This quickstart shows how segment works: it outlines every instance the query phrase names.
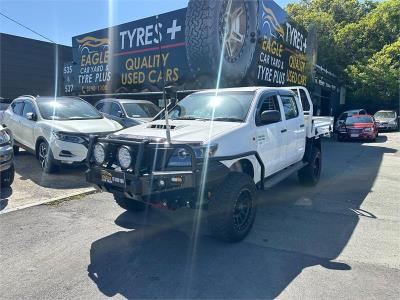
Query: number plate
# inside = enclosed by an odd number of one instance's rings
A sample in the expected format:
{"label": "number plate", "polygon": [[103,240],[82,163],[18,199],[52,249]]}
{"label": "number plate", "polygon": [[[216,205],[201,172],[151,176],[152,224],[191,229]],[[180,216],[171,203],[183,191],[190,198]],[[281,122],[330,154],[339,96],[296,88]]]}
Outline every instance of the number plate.
{"label": "number plate", "polygon": [[351,137],[359,137],[359,134],[351,134]]}
{"label": "number plate", "polygon": [[125,188],[126,186],[126,184],[125,173],[112,171],[105,170],[101,170],[101,175],[100,173],[101,179],[101,181],[105,183],[112,184],[112,185]]}

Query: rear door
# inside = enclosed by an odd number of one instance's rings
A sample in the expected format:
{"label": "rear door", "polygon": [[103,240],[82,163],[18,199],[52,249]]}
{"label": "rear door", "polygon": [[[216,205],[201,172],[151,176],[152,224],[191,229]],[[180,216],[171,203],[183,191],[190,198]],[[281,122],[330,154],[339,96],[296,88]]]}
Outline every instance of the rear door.
{"label": "rear door", "polygon": [[7,117],[6,124],[7,126],[11,131],[15,140],[21,143],[23,143],[22,136],[21,121],[22,117],[22,113],[24,105],[24,101],[21,99],[22,100],[17,100],[12,103],[11,106],[11,110],[7,113]]}
{"label": "rear door", "polygon": [[[257,150],[265,166],[265,176],[267,177],[282,169],[285,157],[285,149],[287,141],[286,137],[284,120],[281,106],[277,94],[269,92],[261,96],[257,107],[255,121],[256,119],[256,128]],[[268,110],[278,110],[281,114],[281,119],[278,123],[263,125],[259,122],[261,113]]]}
{"label": "rear door", "polygon": [[287,140],[286,147],[286,159],[284,167],[286,167],[299,161],[303,159],[305,144],[305,134],[306,136],[305,128],[304,119],[301,108],[299,104],[294,95],[290,94],[281,94],[280,97],[282,103],[284,116],[286,121],[286,136]]}
{"label": "rear door", "polygon": [[37,117],[37,112],[35,108],[33,103],[29,100],[25,100],[23,109],[21,117],[21,137],[25,145],[34,150],[35,148],[35,139],[34,132],[36,125],[36,121],[27,119],[27,114],[30,113],[34,113]]}

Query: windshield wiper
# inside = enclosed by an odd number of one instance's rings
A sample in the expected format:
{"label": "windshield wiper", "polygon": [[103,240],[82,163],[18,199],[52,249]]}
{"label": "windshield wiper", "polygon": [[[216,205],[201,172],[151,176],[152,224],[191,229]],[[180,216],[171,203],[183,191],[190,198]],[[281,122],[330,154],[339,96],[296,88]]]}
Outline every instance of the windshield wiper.
{"label": "windshield wiper", "polygon": [[243,122],[243,120],[239,118],[227,117],[218,117],[220,118],[215,118],[212,120],[217,121],[235,122]]}
{"label": "windshield wiper", "polygon": [[179,117],[173,120],[210,120],[208,119],[202,118],[190,116],[187,116],[183,117]]}

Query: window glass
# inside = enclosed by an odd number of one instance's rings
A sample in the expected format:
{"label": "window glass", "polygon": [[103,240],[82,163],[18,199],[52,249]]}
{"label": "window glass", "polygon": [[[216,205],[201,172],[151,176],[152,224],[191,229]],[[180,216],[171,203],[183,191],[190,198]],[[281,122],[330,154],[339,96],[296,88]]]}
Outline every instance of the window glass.
{"label": "window glass", "polygon": [[102,102],[96,105],[96,109],[101,112],[105,112],[103,110],[104,106],[104,102]]}
{"label": "window glass", "polygon": [[310,110],[310,107],[308,99],[306,94],[304,90],[300,89],[300,96],[303,108],[303,110],[308,111]]}
{"label": "window glass", "polygon": [[49,98],[38,101],[38,105],[41,115],[44,119],[65,120],[76,120],[95,119],[99,119],[103,118],[101,114],[90,104],[82,100],[78,100],[67,98],[58,98],[57,100]]}
{"label": "window glass", "polygon": [[123,105],[127,114],[129,117],[138,118],[150,118],[156,116],[157,114],[160,110],[155,104],[151,103],[124,103]]}
{"label": "window glass", "polygon": [[246,118],[249,109],[254,97],[254,92],[222,92],[216,95],[216,93],[203,93],[193,94],[188,96],[179,102],[177,104],[170,112],[170,119],[179,119],[183,120],[194,119],[209,120],[229,122],[243,122]]}
{"label": "window glass", "polygon": [[110,103],[110,115],[118,117],[121,117],[120,113],[122,112],[121,108],[118,104],[114,103]]}
{"label": "window glass", "polygon": [[390,111],[386,112],[378,112],[374,114],[375,118],[395,118],[396,116],[395,112],[393,111]]}
{"label": "window glass", "polygon": [[292,119],[297,117],[299,114],[296,102],[294,97],[292,96],[281,96],[283,106],[286,120]]}
{"label": "window glass", "polygon": [[23,107],[24,105],[23,101],[17,101],[19,102],[15,102],[12,104],[12,108],[13,112],[17,115],[22,115]]}
{"label": "window glass", "polygon": [[352,116],[347,118],[346,121],[346,125],[349,125],[359,123],[373,123],[374,121],[372,117],[370,116],[358,115],[360,116]]}
{"label": "window glass", "polygon": [[25,101],[25,104],[23,109],[22,116],[26,117],[26,114],[29,113],[35,113],[35,111],[34,107],[32,103],[28,101]]}

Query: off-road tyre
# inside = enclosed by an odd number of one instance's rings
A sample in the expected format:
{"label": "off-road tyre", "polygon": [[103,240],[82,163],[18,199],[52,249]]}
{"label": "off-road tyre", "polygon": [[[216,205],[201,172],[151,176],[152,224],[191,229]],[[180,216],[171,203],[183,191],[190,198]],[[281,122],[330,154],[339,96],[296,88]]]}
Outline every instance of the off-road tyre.
{"label": "off-road tyre", "polygon": [[[228,9],[229,0],[190,0],[187,9],[185,34],[186,38],[186,53],[192,75],[197,78],[202,77],[216,79],[219,70],[223,41],[226,20],[225,16]],[[253,56],[256,48],[258,11],[258,2],[245,0],[233,0],[233,5],[242,5],[244,11],[240,15],[245,17],[245,22],[242,17],[243,31],[241,37],[244,37],[242,46],[237,45],[235,55],[230,56],[224,51],[222,66],[221,86],[225,82],[229,82],[230,85],[239,84],[245,78],[248,71],[253,60]]]}
{"label": "off-road tyre", "polygon": [[118,195],[114,195],[114,198],[117,204],[122,208],[130,212],[140,212],[145,210],[147,206],[148,205],[144,203],[139,201],[135,201],[135,200],[123,197]]}
{"label": "off-road tyre", "polygon": [[[207,214],[207,219],[209,230],[213,236],[225,242],[238,242],[244,239],[248,234],[253,226],[257,210],[256,187],[253,180],[249,175],[243,173],[231,172],[224,182],[214,191],[208,205]],[[242,223],[239,218],[242,215]],[[241,212],[248,213],[240,215]],[[239,208],[244,208],[243,212]],[[246,211],[246,204],[248,209]]]}
{"label": "off-road tyre", "polygon": [[51,149],[49,145],[46,141],[42,140],[39,144],[37,150],[37,157],[40,163],[40,165],[44,173],[50,174],[55,172],[59,170],[59,166],[52,153]]}
{"label": "off-road tyre", "polygon": [[1,172],[0,173],[0,187],[3,188],[10,187],[14,180],[15,172],[14,164],[12,164],[10,168]]}
{"label": "off-road tyre", "polygon": [[308,162],[308,165],[298,171],[298,177],[299,181],[302,185],[309,186],[315,186],[319,181],[321,173],[322,163],[321,151],[318,147],[313,147],[311,151],[312,151],[310,158]]}

